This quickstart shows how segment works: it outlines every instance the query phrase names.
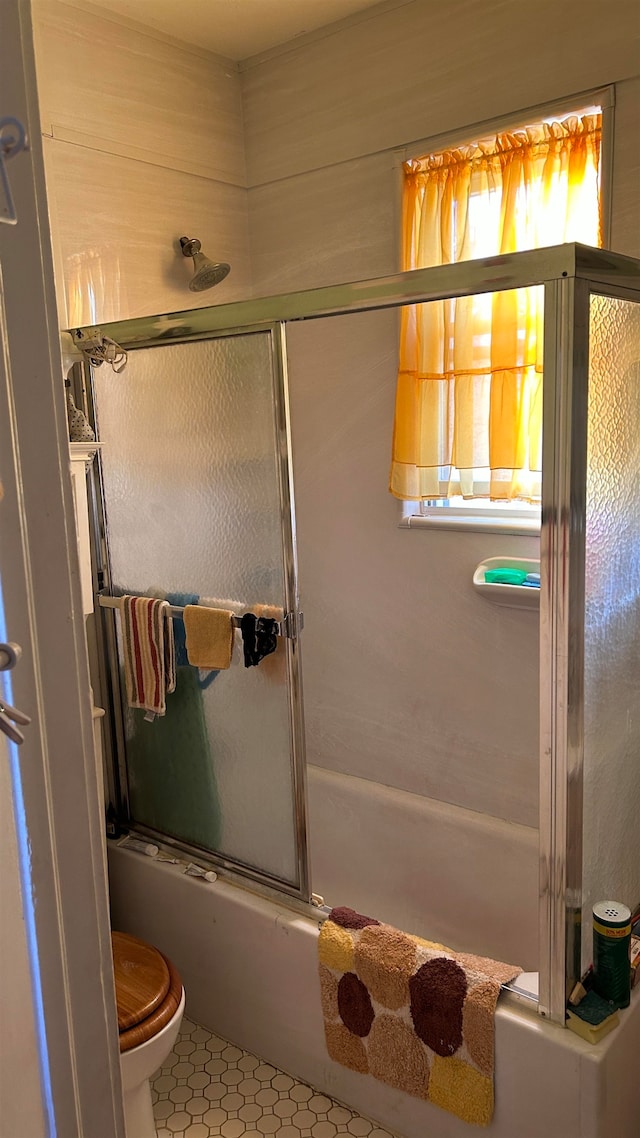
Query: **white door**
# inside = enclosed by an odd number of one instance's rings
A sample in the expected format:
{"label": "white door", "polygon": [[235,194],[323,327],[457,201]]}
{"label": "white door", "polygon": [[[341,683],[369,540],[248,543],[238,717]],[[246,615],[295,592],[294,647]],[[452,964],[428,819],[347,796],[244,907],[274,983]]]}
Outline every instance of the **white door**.
{"label": "white door", "polygon": [[0,1134],[22,1134],[26,1138],[42,1138],[46,1135],[45,1116],[46,1105],[41,1094],[36,1013],[32,1000],[28,948],[28,936],[21,896],[18,845],[12,798],[13,772],[11,768],[12,757],[4,735],[0,736],[0,974],[9,978],[3,986],[2,1006],[3,1040],[0,1062]]}
{"label": "white door", "polygon": [[[0,223],[0,639],[19,643],[23,654],[13,670],[0,672],[0,702],[16,706],[32,718],[21,746],[3,737],[0,752],[1,889],[0,1134],[9,1138],[123,1138],[123,1125],[101,813],[93,754],[89,686],[70,484],[65,410],[32,49],[29,0],[1,0],[0,53],[0,119],[16,118],[26,129],[30,148],[4,160],[18,223]],[[16,127],[0,128],[0,150],[11,149]],[[10,211],[0,193],[0,218]]]}

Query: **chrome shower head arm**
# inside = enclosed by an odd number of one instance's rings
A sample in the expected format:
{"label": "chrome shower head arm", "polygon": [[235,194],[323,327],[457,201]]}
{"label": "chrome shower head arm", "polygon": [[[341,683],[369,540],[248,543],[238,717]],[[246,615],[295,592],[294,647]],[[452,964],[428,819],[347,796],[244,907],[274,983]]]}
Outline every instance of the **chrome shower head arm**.
{"label": "chrome shower head arm", "polygon": [[195,257],[196,253],[200,252],[201,248],[201,242],[195,238],[189,238],[185,236],[180,238],[180,244],[184,257]]}
{"label": "chrome shower head arm", "polygon": [[195,273],[189,284],[190,291],[203,291],[216,285],[226,277],[230,270],[230,265],[222,262],[214,263],[201,252],[201,243],[197,238],[180,237],[181,250],[184,256],[193,258]]}

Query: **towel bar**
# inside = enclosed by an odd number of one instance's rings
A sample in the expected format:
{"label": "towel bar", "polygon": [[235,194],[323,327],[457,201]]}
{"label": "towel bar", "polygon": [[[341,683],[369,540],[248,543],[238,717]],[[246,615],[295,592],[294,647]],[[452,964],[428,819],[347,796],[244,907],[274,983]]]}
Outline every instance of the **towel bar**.
{"label": "towel bar", "polygon": [[[276,621],[277,635],[292,639],[296,638],[304,625],[304,616],[303,612],[297,613],[285,613],[283,621]],[[119,605],[119,598],[104,594],[97,594],[98,603],[103,608],[117,609]],[[183,613],[183,607],[170,605],[171,616],[181,617]],[[231,619],[234,628],[241,628],[241,617],[234,614]]]}

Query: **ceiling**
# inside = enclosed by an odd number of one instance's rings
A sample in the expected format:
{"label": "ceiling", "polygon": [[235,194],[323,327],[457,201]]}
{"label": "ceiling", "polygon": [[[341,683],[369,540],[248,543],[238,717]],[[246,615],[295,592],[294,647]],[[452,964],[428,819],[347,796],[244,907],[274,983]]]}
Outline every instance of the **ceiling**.
{"label": "ceiling", "polygon": [[377,4],[381,0],[84,0],[71,0],[79,6],[108,9],[115,14],[236,61],[245,59]]}

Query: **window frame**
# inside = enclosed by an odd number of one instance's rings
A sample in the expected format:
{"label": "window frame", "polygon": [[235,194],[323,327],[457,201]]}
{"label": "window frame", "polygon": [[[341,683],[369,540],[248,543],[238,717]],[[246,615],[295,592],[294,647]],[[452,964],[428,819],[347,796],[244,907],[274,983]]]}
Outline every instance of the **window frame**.
{"label": "window frame", "polygon": [[[396,261],[398,271],[402,271],[401,229],[403,186],[403,164],[411,158],[469,144],[475,140],[496,133],[513,130],[556,116],[565,116],[591,106],[600,106],[602,115],[600,190],[603,250],[609,248],[611,235],[615,91],[615,85],[611,84],[465,126],[455,130],[410,142],[395,150],[396,186]],[[540,532],[540,512],[520,506],[495,508],[487,501],[483,506],[480,499],[472,499],[468,508],[456,506],[436,505],[419,501],[400,501],[401,517],[398,524],[403,528],[426,528],[459,531],[476,531],[531,535]]]}

